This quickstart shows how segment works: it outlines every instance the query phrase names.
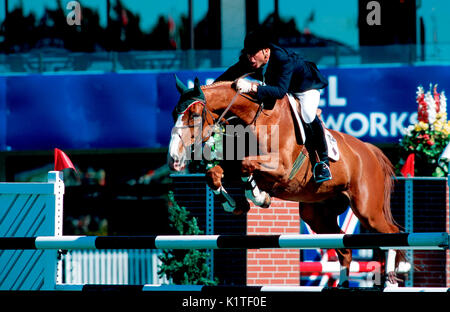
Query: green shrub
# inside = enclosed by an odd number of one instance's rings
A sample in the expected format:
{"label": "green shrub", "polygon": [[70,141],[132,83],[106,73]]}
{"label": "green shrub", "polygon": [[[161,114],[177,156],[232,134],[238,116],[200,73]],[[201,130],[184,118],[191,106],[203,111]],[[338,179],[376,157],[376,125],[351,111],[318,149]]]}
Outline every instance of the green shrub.
{"label": "green shrub", "polygon": [[[209,252],[202,250],[177,250],[164,250],[162,255],[158,258],[163,262],[159,269],[158,273],[160,277],[164,276],[174,284],[181,285],[218,285],[218,279],[210,280],[210,269],[207,262],[209,256]],[[188,212],[184,207],[180,207],[175,201],[173,193],[169,192],[168,197],[169,223],[171,228],[181,235],[199,235],[204,233],[199,229],[196,217],[190,217]]]}

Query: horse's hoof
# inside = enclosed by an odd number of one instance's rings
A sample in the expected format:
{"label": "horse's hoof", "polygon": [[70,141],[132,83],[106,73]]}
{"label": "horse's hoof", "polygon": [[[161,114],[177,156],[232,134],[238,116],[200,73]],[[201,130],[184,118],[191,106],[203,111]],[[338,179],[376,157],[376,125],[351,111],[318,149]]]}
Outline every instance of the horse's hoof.
{"label": "horse's hoof", "polygon": [[372,287],[373,290],[382,291],[384,290],[385,286],[383,285],[378,284],[374,284]]}
{"label": "horse's hoof", "polygon": [[343,282],[338,284],[338,288],[349,288],[349,281],[347,280]]}
{"label": "horse's hoof", "polygon": [[222,208],[223,206],[224,211],[229,212],[235,213],[234,212],[236,209],[236,205],[231,204],[228,202],[224,202],[226,203],[222,203]]}
{"label": "horse's hoof", "polygon": [[240,208],[240,207],[236,207],[238,208],[234,209],[232,213],[234,213],[232,214],[236,216],[245,215],[248,211],[248,210],[246,211]]}
{"label": "horse's hoof", "polygon": [[389,287],[398,287],[398,284],[399,282],[403,282],[403,280],[397,277],[397,274],[393,271],[389,272],[388,273],[388,274],[386,282],[386,286]]}
{"label": "horse's hoof", "polygon": [[269,194],[265,193],[265,199],[263,205],[259,206],[262,208],[269,208],[271,204],[271,198]]}
{"label": "horse's hoof", "polygon": [[247,199],[246,198],[240,199],[242,198],[236,198],[236,207],[233,211],[232,213],[237,216],[245,214],[250,210],[250,205]]}
{"label": "horse's hoof", "polygon": [[223,187],[218,188],[220,189],[214,190],[213,191],[213,192],[216,196],[217,200],[221,203],[223,209],[227,212],[233,212],[236,208],[236,203],[234,199],[229,195]]}

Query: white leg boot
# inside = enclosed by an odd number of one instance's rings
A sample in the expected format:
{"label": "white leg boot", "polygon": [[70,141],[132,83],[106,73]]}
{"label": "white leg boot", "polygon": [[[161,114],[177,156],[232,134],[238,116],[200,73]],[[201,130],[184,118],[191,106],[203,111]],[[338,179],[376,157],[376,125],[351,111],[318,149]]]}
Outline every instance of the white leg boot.
{"label": "white leg boot", "polygon": [[256,184],[254,180],[252,175],[248,176],[250,177],[242,177],[242,181],[246,184],[246,188],[245,193],[246,197],[251,200],[256,205],[263,208],[268,208],[270,205],[270,196],[265,192],[260,190]]}
{"label": "white leg boot", "polygon": [[398,287],[398,282],[394,279],[396,279],[395,266],[396,251],[392,249],[389,249],[386,261],[386,273],[388,276],[388,280],[387,278],[385,287]]}

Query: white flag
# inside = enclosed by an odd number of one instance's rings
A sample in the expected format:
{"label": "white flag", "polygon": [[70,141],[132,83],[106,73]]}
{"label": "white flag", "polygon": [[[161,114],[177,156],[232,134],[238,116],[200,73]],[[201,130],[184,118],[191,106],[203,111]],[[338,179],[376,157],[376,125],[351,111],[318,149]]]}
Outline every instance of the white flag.
{"label": "white flag", "polygon": [[444,160],[445,161],[449,161],[450,159],[450,142],[445,148],[441,155],[442,156],[440,156],[438,161]]}

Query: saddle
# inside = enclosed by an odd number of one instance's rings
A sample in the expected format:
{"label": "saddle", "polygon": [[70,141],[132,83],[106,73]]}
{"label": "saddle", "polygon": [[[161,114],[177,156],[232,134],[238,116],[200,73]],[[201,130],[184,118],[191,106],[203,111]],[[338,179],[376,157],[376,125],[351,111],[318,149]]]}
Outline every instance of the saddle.
{"label": "saddle", "polygon": [[[301,142],[305,144],[307,138],[306,137],[303,123],[305,123],[299,114],[298,108],[299,104],[297,99],[291,94],[287,94],[289,99],[290,105],[292,111],[294,123],[297,128],[296,135],[301,137],[297,137],[297,142]],[[334,161],[338,161],[340,156],[338,145],[336,140],[333,136],[328,130],[325,126],[322,120],[321,120],[324,130],[325,137],[328,149],[328,157]],[[318,110],[318,115],[320,115],[321,110]]]}
{"label": "saddle", "polygon": [[[294,118],[294,123],[296,126],[298,131],[296,131],[297,141],[300,144],[305,144],[307,138],[306,137],[303,123],[303,119],[300,117],[298,108],[301,104],[292,94],[288,93],[288,97]],[[329,158],[334,161],[338,161],[340,157],[337,141],[325,126],[321,119],[323,127],[326,141],[327,145],[328,155]],[[265,85],[265,83],[259,80],[247,76],[240,79],[245,79],[251,82],[260,84],[261,85]],[[318,109],[318,115],[320,116],[321,109]],[[300,134],[300,137],[297,136]]]}

